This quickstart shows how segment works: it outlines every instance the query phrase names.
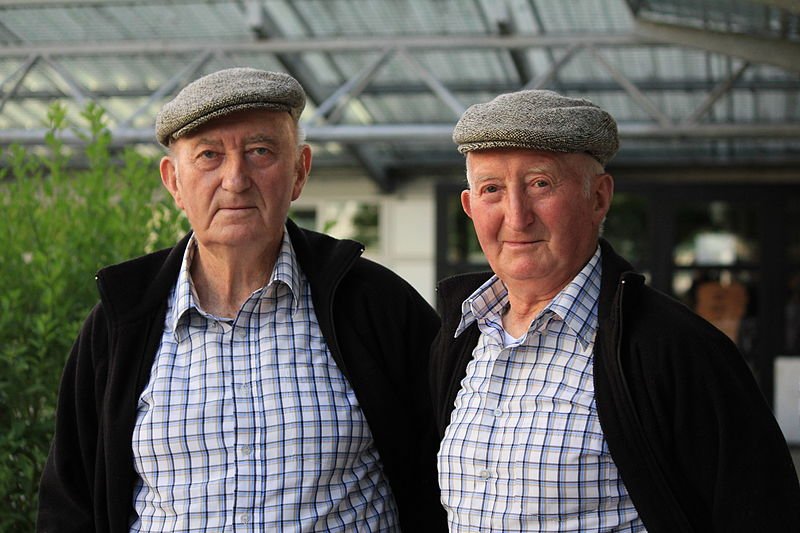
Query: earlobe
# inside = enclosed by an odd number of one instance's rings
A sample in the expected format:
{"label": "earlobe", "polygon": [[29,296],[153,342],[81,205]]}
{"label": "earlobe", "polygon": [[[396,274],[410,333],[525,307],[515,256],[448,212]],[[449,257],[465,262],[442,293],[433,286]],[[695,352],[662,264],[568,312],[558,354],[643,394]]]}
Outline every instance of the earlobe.
{"label": "earlobe", "polygon": [[614,187],[613,177],[609,174],[605,173],[596,177],[594,198],[595,200],[595,211],[598,221],[604,219],[610,208],[611,202],[613,197]]}
{"label": "earlobe", "polygon": [[460,197],[463,210],[469,218],[472,218],[471,211],[471,195],[470,197],[471,191],[469,190],[463,190]]}
{"label": "earlobe", "polygon": [[302,145],[296,167],[295,181],[291,199],[293,201],[299,198],[310,173],[312,162],[312,153],[309,145]]}
{"label": "earlobe", "polygon": [[174,162],[170,156],[164,156],[161,160],[159,166],[162,182],[173,198],[177,206],[181,209],[183,209],[181,197],[177,183],[177,170]]}

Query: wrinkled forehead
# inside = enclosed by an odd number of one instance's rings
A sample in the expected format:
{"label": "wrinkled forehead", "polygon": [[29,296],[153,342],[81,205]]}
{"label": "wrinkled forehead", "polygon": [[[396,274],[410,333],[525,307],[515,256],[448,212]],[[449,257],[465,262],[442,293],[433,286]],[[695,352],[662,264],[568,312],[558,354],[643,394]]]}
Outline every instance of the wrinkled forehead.
{"label": "wrinkled forehead", "polygon": [[560,152],[514,148],[494,148],[496,149],[478,150],[466,153],[466,164],[467,178],[470,182],[484,175],[495,175],[510,171],[539,172],[565,177],[576,175],[596,174],[602,172],[603,168],[595,158],[585,153]]}

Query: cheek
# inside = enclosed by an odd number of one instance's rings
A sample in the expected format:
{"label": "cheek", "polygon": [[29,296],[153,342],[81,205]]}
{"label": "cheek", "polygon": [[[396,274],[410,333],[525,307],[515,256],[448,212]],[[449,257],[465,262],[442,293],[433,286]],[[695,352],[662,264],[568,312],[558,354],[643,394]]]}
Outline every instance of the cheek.
{"label": "cheek", "polygon": [[482,247],[485,248],[497,242],[498,238],[498,234],[502,224],[502,217],[495,213],[490,209],[479,209],[473,211],[472,221],[475,232]]}

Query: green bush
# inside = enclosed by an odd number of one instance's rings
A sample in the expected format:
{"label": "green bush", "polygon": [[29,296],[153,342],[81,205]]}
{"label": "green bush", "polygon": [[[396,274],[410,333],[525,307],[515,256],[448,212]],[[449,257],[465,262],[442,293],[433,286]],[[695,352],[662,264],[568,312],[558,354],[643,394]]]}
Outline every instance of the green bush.
{"label": "green bush", "polygon": [[67,355],[82,322],[98,298],[93,274],[103,265],[115,263],[174,243],[187,228],[185,220],[161,185],[155,160],[128,149],[115,155],[111,148],[111,135],[103,126],[104,110],[90,104],[81,115],[89,127],[81,149],[70,150],[58,137],[68,127],[65,108],[55,104],[49,112],[50,128],[43,151],[26,150],[17,145],[0,152],[0,204],[2,211],[0,238],[0,531],[32,531],[36,514],[38,482],[51,440],[58,380]]}

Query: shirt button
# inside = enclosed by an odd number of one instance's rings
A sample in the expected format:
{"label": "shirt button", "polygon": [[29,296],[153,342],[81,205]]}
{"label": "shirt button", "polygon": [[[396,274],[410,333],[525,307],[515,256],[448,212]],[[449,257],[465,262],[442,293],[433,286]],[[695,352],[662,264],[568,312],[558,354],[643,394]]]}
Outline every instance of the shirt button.
{"label": "shirt button", "polygon": [[498,407],[499,408],[495,408],[493,411],[494,416],[498,417],[502,415],[503,413],[502,409]]}
{"label": "shirt button", "polygon": [[236,335],[239,339],[243,339],[246,335],[246,330],[243,328],[236,330]]}
{"label": "shirt button", "polygon": [[250,522],[250,518],[249,515],[243,514],[239,516],[242,523],[246,524]]}
{"label": "shirt button", "polygon": [[487,480],[489,479],[491,475],[489,470],[485,469],[483,469],[478,473],[480,478],[483,480]]}
{"label": "shirt button", "polygon": [[240,449],[241,454],[245,456],[249,456],[252,452],[252,448],[250,446],[246,445],[244,447],[243,445]]}

